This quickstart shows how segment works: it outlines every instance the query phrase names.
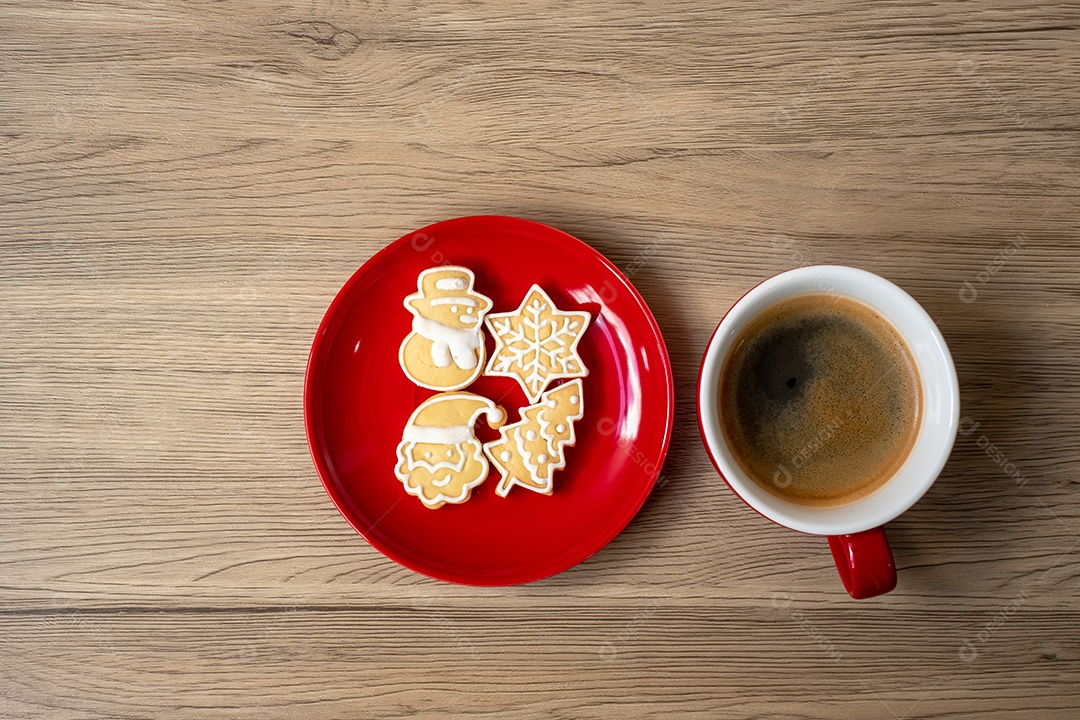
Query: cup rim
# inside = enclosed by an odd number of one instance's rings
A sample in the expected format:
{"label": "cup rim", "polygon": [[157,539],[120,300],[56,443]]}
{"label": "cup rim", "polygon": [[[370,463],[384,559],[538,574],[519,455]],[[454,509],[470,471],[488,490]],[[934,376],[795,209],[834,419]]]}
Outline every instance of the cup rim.
{"label": "cup rim", "polygon": [[[736,496],[762,516],[785,527],[813,535],[844,535],[879,527],[909,509],[928,491],[946,464],[956,438],[959,421],[959,387],[952,356],[935,322],[916,300],[892,282],[867,270],[841,265],[814,265],[793,269],[769,277],[748,290],[725,313],[708,341],[699,371],[697,387],[697,417],[702,440],[714,468]],[[904,464],[885,484],[867,496],[841,506],[814,508],[785,500],[763,490],[732,461],[721,429],[716,391],[727,350],[720,356],[725,343],[762,310],[784,299],[809,293],[804,290],[773,300],[751,313],[754,304],[786,285],[793,286],[818,278],[865,286],[892,305],[888,309],[852,292],[837,293],[873,307],[895,326],[895,318],[902,315],[910,323],[918,325],[923,341],[920,345],[936,373],[933,428],[927,426],[927,368],[916,358],[925,402],[915,445]],[[898,329],[911,348],[913,338]]]}

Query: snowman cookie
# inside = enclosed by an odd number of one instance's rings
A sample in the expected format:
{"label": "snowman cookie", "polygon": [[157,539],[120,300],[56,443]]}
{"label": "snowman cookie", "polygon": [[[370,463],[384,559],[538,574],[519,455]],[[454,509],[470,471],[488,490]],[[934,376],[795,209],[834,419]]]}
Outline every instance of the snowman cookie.
{"label": "snowman cookie", "polygon": [[492,308],[492,300],[474,290],[475,275],[465,267],[448,266],[425,269],[418,277],[418,292],[405,298],[404,306],[414,316],[411,330],[399,348],[399,362],[406,376],[419,386],[437,390],[456,390],[468,386],[479,376],[485,365],[486,353],[483,329],[484,316]]}
{"label": "snowman cookie", "polygon": [[466,392],[448,392],[434,395],[415,409],[404,428],[401,441],[397,448],[397,464],[395,474],[409,494],[418,497],[427,508],[436,509],[447,503],[462,503],[468,500],[472,490],[487,478],[489,467],[480,442],[474,435],[474,425],[481,415],[486,415],[489,427],[500,428],[506,421],[506,412],[489,399]]}
{"label": "snowman cookie", "polygon": [[501,427],[499,439],[484,445],[484,450],[502,476],[494,492],[505,498],[512,487],[518,485],[538,493],[551,495],[553,491],[553,473],[566,466],[565,449],[576,442],[574,424],[583,417],[582,383],[579,378],[541,394],[538,403],[521,409],[521,421]]}

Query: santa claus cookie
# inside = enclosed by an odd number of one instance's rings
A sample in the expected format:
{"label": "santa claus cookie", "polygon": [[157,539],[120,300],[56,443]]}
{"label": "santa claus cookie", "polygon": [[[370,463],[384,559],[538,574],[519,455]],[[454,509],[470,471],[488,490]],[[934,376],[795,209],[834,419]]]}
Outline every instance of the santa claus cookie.
{"label": "santa claus cookie", "polygon": [[485,321],[496,342],[496,347],[486,369],[487,375],[512,377],[518,381],[530,401],[536,403],[549,383],[557,379],[585,377],[588,371],[577,352],[578,343],[591,318],[590,313],[582,311],[570,312],[559,310],[541,287],[533,285],[517,310],[506,313],[492,313]]}
{"label": "santa claus cookie", "polygon": [[480,415],[486,415],[489,427],[498,428],[505,423],[506,413],[489,399],[466,392],[452,392],[434,395],[419,406],[410,416],[397,449],[398,463],[395,469],[396,476],[403,482],[406,492],[419,498],[428,508],[437,509],[445,503],[462,503],[469,499],[472,489],[482,483],[488,475],[489,466],[473,428]]}
{"label": "santa claus cookie", "polygon": [[578,379],[541,394],[538,403],[521,409],[522,421],[500,428],[500,439],[484,445],[484,450],[502,476],[496,488],[496,493],[504,498],[515,484],[536,492],[551,496],[553,489],[553,473],[565,466],[565,448],[576,443],[574,425],[583,415],[582,382]]}
{"label": "santa claus cookie", "polygon": [[482,328],[484,316],[491,308],[492,300],[474,291],[474,274],[468,268],[449,266],[426,269],[418,277],[418,292],[405,298],[405,307],[413,316],[412,329],[399,348],[399,361],[404,372],[416,385],[437,390],[454,390],[464,388],[473,382],[483,370],[486,352]]}

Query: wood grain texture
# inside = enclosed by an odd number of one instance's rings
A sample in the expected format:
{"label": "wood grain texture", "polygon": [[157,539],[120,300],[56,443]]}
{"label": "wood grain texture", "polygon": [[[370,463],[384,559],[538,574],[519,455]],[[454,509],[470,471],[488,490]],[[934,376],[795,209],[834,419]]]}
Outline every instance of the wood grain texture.
{"label": "wood grain texture", "polygon": [[[968,3],[498,3],[299,0],[295,4],[15,0],[0,5],[0,717],[11,718],[437,718],[455,714],[483,717],[1069,718],[1080,712],[1080,469],[1075,451],[1080,395],[1080,187],[1080,5],[987,0]],[[557,226],[588,241],[627,272],[655,311],[671,351],[677,387],[676,432],[660,486],[625,532],[595,557],[558,577],[522,587],[480,590],[431,582],[386,560],[352,532],[323,493],[308,457],[301,419],[301,383],[311,336],[331,298],[352,271],[386,242],[437,219],[478,213],[515,214]],[[770,526],[723,489],[699,442],[692,403],[698,362],[717,319],[753,283],[787,268],[820,261],[857,265],[891,278],[924,304],[951,344],[960,377],[965,429],[943,475],[923,501],[889,527],[901,580],[893,595],[856,605],[843,594],[822,540]]]}

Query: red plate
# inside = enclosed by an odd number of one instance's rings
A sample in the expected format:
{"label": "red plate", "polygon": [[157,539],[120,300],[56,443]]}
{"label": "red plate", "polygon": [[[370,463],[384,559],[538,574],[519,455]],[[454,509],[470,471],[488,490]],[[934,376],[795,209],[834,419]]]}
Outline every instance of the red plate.
{"label": "red plate", "polygon": [[[304,393],[305,426],[313,459],[326,490],[343,516],[373,547],[404,566],[441,580],[476,585],[508,585],[532,581],[564,571],[598,552],[631,521],[653,487],[670,442],[674,398],[671,368],[663,338],[646,304],[627,279],[600,253],[568,234],[535,222],[505,217],[483,216],[448,220],[407,235],[376,254],[355,273],[332,302],[315,337],[307,369]],[[463,265],[475,271],[477,291],[493,299],[492,312],[514,311],[534,282],[544,288],[560,310],[587,310],[594,316],[577,347],[590,373],[584,380],[584,417],[576,424],[577,444],[566,449],[566,467],[554,475],[554,494],[548,497],[517,486],[503,499],[494,493],[498,476],[495,468],[467,502],[431,510],[406,492],[393,472],[402,431],[414,407],[435,393],[409,382],[398,363],[398,346],[411,329],[412,315],[402,306],[405,296],[416,291],[419,272],[439,264]],[[515,379],[483,376],[467,390],[491,398],[507,410],[512,423],[528,401]],[[475,432],[483,442],[498,437],[481,419]],[[495,341],[487,337],[489,357]]]}

